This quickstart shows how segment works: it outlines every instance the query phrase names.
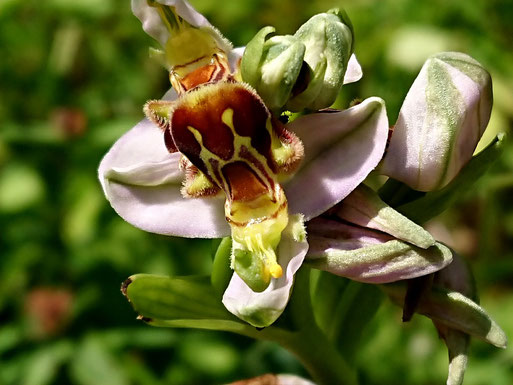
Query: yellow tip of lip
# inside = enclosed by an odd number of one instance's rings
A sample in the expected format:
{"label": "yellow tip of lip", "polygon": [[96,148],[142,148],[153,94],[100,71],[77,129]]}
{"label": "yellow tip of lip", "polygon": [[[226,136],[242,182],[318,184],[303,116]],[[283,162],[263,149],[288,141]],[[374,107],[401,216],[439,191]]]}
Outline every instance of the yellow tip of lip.
{"label": "yellow tip of lip", "polygon": [[274,278],[279,278],[283,275],[283,271],[280,265],[278,264],[276,264],[270,268],[270,275]]}

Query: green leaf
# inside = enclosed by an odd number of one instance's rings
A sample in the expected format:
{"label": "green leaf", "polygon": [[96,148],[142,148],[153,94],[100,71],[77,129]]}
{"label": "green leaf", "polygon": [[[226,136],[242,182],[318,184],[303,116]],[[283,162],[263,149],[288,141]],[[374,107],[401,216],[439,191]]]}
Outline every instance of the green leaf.
{"label": "green leaf", "polygon": [[72,344],[68,341],[64,340],[50,345],[34,352],[31,356],[29,360],[28,366],[24,372],[22,384],[25,385],[44,385],[53,383],[58,371],[59,367],[72,356],[73,350]]}
{"label": "green leaf", "polygon": [[130,277],[123,285],[122,289],[135,310],[147,321],[155,319],[165,320],[204,319],[234,319],[224,307],[216,294],[213,290],[208,277],[169,277],[146,274],[139,274]]}
{"label": "green leaf", "polygon": [[76,349],[71,364],[71,375],[73,382],[79,385],[125,385],[129,384],[128,378],[124,369],[115,353],[102,343],[103,342],[99,336],[92,334],[85,337],[83,341]]}
{"label": "green leaf", "polygon": [[334,344],[346,359],[353,360],[360,341],[366,326],[376,313],[382,301],[383,296],[375,285],[367,285],[339,277],[325,272],[321,272],[314,288],[312,304],[316,321],[321,329]]}

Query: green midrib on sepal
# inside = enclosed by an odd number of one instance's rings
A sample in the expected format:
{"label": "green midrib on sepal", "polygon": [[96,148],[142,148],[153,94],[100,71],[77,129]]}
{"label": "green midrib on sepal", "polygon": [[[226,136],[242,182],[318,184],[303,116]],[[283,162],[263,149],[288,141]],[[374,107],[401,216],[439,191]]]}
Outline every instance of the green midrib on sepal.
{"label": "green midrib on sepal", "polygon": [[[446,64],[437,59],[433,59],[428,67],[427,73],[428,81],[427,79],[426,96],[427,111],[426,122],[436,122],[435,126],[444,127],[443,134],[439,131],[440,137],[436,137],[440,145],[448,148],[443,153],[443,159],[437,160],[445,167],[441,167],[437,182],[438,186],[443,185],[451,164],[451,160],[455,142],[457,138],[458,134],[457,130],[460,125],[459,118],[462,114],[461,109],[465,102],[457,89],[454,85]],[[422,142],[431,140],[428,136],[433,134],[424,130]],[[422,174],[423,167],[418,167],[418,179],[420,180],[425,177]],[[423,164],[423,154],[421,149],[419,152],[419,165]]]}

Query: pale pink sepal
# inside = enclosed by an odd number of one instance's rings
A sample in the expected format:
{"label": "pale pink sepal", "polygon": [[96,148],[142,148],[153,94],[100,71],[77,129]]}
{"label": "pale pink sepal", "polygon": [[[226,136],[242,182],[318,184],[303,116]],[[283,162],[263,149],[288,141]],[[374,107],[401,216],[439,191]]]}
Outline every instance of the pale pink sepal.
{"label": "pale pink sepal", "polygon": [[305,157],[299,170],[289,182],[285,185],[285,189],[291,213],[303,213],[306,220],[310,219],[322,213],[342,200],[362,182],[381,160],[385,148],[388,132],[388,121],[383,100],[376,97],[372,97],[353,107],[343,111],[315,113],[301,117],[287,125],[287,129],[295,132],[303,142],[305,149]]}
{"label": "pale pink sepal", "polygon": [[308,239],[310,246],[307,256],[307,261],[310,266],[358,281],[369,283],[384,283],[413,278],[436,272],[449,264],[452,259],[452,253],[447,247],[438,243],[426,250],[408,244],[393,238],[385,234],[368,229],[326,219],[316,218],[308,224]]}
{"label": "pale pink sepal", "polygon": [[[143,30],[149,35],[159,42],[164,46],[169,38],[169,32],[165,25],[162,21],[156,8],[149,6],[147,0],[132,0],[131,3],[133,13],[142,23]],[[159,3],[165,5],[175,7],[177,14],[194,27],[198,27],[211,26],[211,25],[206,18],[195,10],[187,1],[181,0],[155,0]]]}
{"label": "pale pink sepal", "polygon": [[362,78],[363,74],[362,69],[355,55],[356,54],[352,54],[348,62],[346,71],[344,77],[343,84],[347,84],[356,82],[360,80]]}
{"label": "pale pink sepal", "polygon": [[99,168],[99,177],[106,196],[112,206],[121,217],[133,225],[146,231],[167,235],[186,237],[217,238],[229,235],[231,230],[225,219],[222,198],[184,199],[180,192],[184,175],[179,168],[180,153],[169,154],[164,144],[163,133],[154,125],[145,119],[120,138],[103,158]]}

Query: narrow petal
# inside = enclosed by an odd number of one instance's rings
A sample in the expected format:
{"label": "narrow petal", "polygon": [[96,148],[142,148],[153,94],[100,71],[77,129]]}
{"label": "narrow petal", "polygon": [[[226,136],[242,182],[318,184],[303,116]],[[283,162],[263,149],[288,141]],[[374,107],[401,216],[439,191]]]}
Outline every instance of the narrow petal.
{"label": "narrow petal", "polygon": [[146,231],[162,234],[187,237],[217,238],[230,234],[230,230],[224,218],[223,201],[215,198],[201,199],[183,198],[180,191],[183,179],[183,174],[179,167],[180,153],[170,154],[166,149],[162,132],[155,126],[145,119],[120,138],[103,158],[99,168],[99,178],[106,196],[112,206],[121,217],[133,225]]}
{"label": "narrow petal", "polygon": [[308,224],[308,239],[310,246],[307,256],[307,261],[310,266],[358,281],[372,283],[383,283],[418,277],[438,271],[450,263],[452,259],[452,252],[442,244],[437,244],[425,250],[394,239],[388,235],[367,229],[349,225],[332,220],[316,219]]}
{"label": "narrow petal", "polygon": [[303,142],[305,149],[305,158],[299,170],[291,181],[286,184],[285,189],[291,212],[304,214],[307,220],[319,215],[342,200],[363,181],[379,162],[384,152],[388,133],[388,123],[385,106],[382,99],[374,97],[365,100],[360,104],[346,110],[337,112],[323,112],[304,116],[299,118],[287,125],[287,129],[295,132]]}
{"label": "narrow petal", "polygon": [[383,202],[375,192],[370,188],[362,184],[344,199],[336,208],[333,212],[340,218],[363,227],[367,227],[381,231],[391,235],[399,239],[425,249],[435,244],[435,241],[431,234],[418,225]]}
{"label": "narrow petal", "polygon": [[283,275],[277,279],[272,279],[270,284],[265,291],[259,293],[252,291],[235,272],[224,294],[222,302],[229,311],[241,319],[256,327],[266,327],[273,323],[281,314],[286,306],[291,292],[295,274],[301,265],[308,249],[308,244],[305,239],[298,239],[296,235],[298,222],[294,218],[290,218],[290,222],[288,226],[282,234],[282,238],[278,248],[278,262],[283,268]]}
{"label": "narrow petal", "polygon": [[[421,300],[418,305],[417,312],[430,318],[435,321],[444,325],[451,329],[458,330],[476,337],[496,346],[501,348],[505,348],[507,344],[507,338],[504,332],[500,327],[483,308],[469,298],[459,292],[446,289],[436,286],[425,296]],[[385,291],[391,298],[396,303],[401,307],[404,302],[404,297],[406,290],[406,284],[400,282],[389,285],[383,287]]]}
{"label": "narrow petal", "polygon": [[359,81],[362,77],[363,76],[363,72],[361,67],[355,55],[356,54],[352,54],[348,62],[347,68],[344,77],[343,84],[347,84],[352,83]]}
{"label": "narrow petal", "polygon": [[444,341],[448,349],[449,357],[449,361],[448,376],[446,384],[449,385],[459,385],[463,384],[464,375],[466,370],[468,359],[468,350],[470,343],[470,335],[469,335],[458,330],[452,329],[438,322],[434,321],[433,322],[438,331],[439,335]]}

